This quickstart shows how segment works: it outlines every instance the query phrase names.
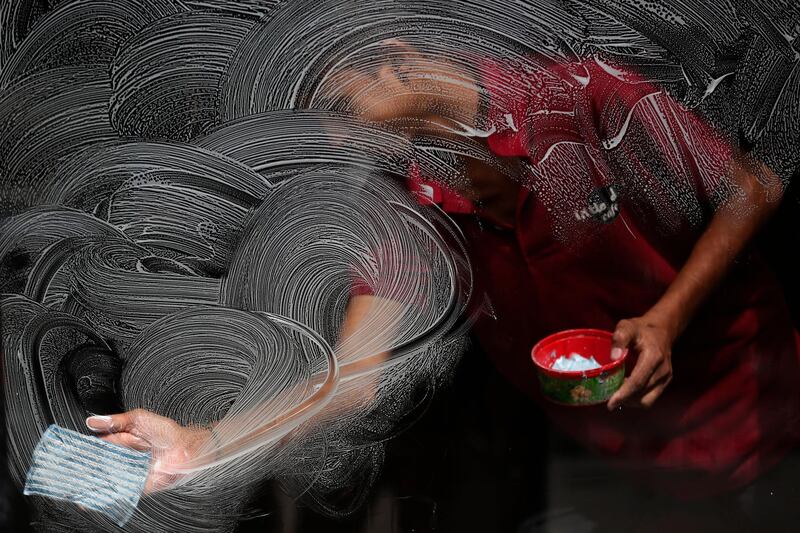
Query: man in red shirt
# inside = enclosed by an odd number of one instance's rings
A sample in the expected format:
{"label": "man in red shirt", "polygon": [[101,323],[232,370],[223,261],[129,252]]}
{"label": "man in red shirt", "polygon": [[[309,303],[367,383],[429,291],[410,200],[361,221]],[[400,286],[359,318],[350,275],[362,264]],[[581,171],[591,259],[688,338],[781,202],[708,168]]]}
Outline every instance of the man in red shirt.
{"label": "man in red shirt", "polygon": [[[334,80],[353,110],[370,120],[397,122],[412,135],[472,136],[488,150],[486,159],[464,158],[463,179],[446,182],[422,168],[412,168],[407,184],[423,204],[438,203],[462,228],[469,243],[480,292],[488,296],[473,333],[506,379],[540,399],[529,351],[535,342],[554,331],[578,327],[614,330],[615,357],[628,347],[630,376],[605,407],[568,408],[540,402],[555,422],[587,447],[632,468],[660,488],[683,497],[711,495],[747,485],[779,461],[796,444],[800,409],[798,344],[780,288],[760,258],[746,247],[751,238],[778,205],[783,185],[768,168],[735,151],[715,131],[664,92],[630,71],[595,58],[563,64],[480,60],[472,74],[443,61],[430,61],[397,42],[408,61],[385,62],[370,75],[349,72]],[[375,296],[362,287],[353,293],[340,337],[345,340],[372,308]],[[109,438],[125,443],[124,413],[96,427],[98,431],[123,430]]]}
{"label": "man in red shirt", "polygon": [[[798,342],[778,283],[747,243],[779,204],[783,184],[767,167],[737,152],[714,130],[657,87],[628,70],[594,58],[562,64],[481,60],[478,77],[443,61],[430,61],[396,41],[408,61],[383,64],[372,76],[349,73],[338,80],[354,109],[369,120],[397,122],[413,135],[473,136],[501,163],[465,160],[465,183],[448,183],[414,168],[407,185],[425,203],[437,203],[459,223],[468,239],[480,289],[487,295],[486,311],[473,328],[478,342],[511,383],[539,398],[530,350],[535,342],[556,330],[599,327],[614,332],[613,358],[630,348],[629,377],[605,407],[571,408],[540,402],[556,423],[587,447],[632,467],[659,487],[682,497],[703,496],[745,486],[781,459],[797,442],[800,407]],[[356,315],[369,309],[368,291],[360,291],[350,304]]]}

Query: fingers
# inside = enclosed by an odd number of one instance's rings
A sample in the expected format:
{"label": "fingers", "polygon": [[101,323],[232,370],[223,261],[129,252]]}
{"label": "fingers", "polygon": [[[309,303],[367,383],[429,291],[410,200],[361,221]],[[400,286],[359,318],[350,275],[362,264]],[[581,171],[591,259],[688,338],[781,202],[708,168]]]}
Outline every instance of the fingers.
{"label": "fingers", "polygon": [[[623,404],[647,408],[651,407],[660,396],[672,379],[672,372],[666,358],[653,352],[643,352],[630,377],[626,379],[621,387],[611,398],[608,403],[609,410],[613,410]],[[634,400],[636,396],[640,396],[638,400]]]}
{"label": "fingers", "polygon": [[111,433],[98,437],[103,440],[110,443],[141,451],[146,451],[151,449],[151,445],[143,439],[129,433]]}
{"label": "fingers", "polygon": [[422,61],[424,57],[422,53],[407,42],[396,38],[388,38],[381,41],[381,44],[390,56],[393,56],[401,59],[403,63]]}
{"label": "fingers", "polygon": [[[94,432],[103,433],[109,433],[115,430],[115,423],[115,422],[112,416],[105,415],[103,416],[96,415],[87,418],[85,422],[88,428]],[[116,423],[119,424],[119,419]]]}
{"label": "fingers", "polygon": [[630,399],[623,402],[626,407],[640,408],[647,409],[651,408],[663,393],[670,381],[670,378],[655,379],[655,375],[645,388],[633,395]]}
{"label": "fingers", "polygon": [[658,360],[645,352],[640,357],[630,376],[626,378],[622,385],[611,398],[608,403],[609,410],[613,410],[622,404],[628,401],[635,395],[647,387],[658,365]]}
{"label": "fingers", "polygon": [[129,414],[127,413],[120,413],[120,414],[101,416],[91,416],[86,419],[86,426],[93,431],[100,433],[107,433],[125,431],[129,431],[133,423]]}
{"label": "fingers", "polygon": [[405,93],[409,90],[402,81],[399,76],[397,71],[390,65],[383,65],[378,72],[378,78],[381,84],[380,90],[392,95],[397,95]]}
{"label": "fingers", "polygon": [[650,408],[661,395],[669,383],[670,378],[662,378],[654,383],[644,394],[639,401],[640,406],[646,408]]}
{"label": "fingers", "polygon": [[405,41],[394,37],[392,38],[387,38],[380,42],[387,47],[392,47],[405,54],[409,57],[417,57],[421,55],[415,48]]}
{"label": "fingers", "polygon": [[136,409],[131,411],[112,415],[98,416],[91,416],[86,419],[86,424],[88,428],[98,433],[135,432],[137,422],[144,410]]}
{"label": "fingers", "polygon": [[368,87],[370,83],[374,82],[374,77],[369,76],[353,68],[346,68],[333,74],[326,84],[330,92],[329,95],[335,97],[342,97],[353,98]]}
{"label": "fingers", "polygon": [[609,410],[614,410],[624,403],[647,408],[651,407],[660,396],[672,378],[671,354],[671,340],[664,328],[639,319],[628,319],[619,322],[613,335],[611,358],[617,360],[624,355],[626,349],[635,350],[638,354],[638,359],[630,376],[626,378],[622,385],[610,399],[607,405]]}
{"label": "fingers", "polygon": [[636,336],[637,327],[631,320],[622,320],[617,325],[612,338],[611,360],[616,360],[620,359],[624,353],[625,349],[632,343]]}

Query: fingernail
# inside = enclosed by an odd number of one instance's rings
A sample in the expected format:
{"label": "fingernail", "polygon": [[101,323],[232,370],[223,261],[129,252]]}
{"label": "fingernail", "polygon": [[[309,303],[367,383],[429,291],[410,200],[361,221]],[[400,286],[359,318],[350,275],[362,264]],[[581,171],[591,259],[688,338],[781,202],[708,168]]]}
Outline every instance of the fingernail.
{"label": "fingernail", "polygon": [[611,352],[610,356],[612,360],[617,360],[621,358],[623,353],[623,349],[618,347],[613,347],[611,351]]}
{"label": "fingernail", "polygon": [[87,418],[85,422],[87,427],[91,430],[96,431],[101,431],[112,428],[112,418],[109,416],[97,416],[92,416]]}

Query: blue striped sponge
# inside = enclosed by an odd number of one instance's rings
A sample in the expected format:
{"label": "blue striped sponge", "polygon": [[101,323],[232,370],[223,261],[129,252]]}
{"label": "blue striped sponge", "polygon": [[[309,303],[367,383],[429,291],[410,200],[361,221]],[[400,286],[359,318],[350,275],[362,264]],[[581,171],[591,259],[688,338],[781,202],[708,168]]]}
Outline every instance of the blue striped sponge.
{"label": "blue striped sponge", "polygon": [[136,451],[54,425],[50,425],[36,446],[24,489],[24,495],[39,495],[51,498],[70,501],[88,508],[104,513],[121,526],[128,522],[135,510],[146,482],[150,460],[150,453]]}

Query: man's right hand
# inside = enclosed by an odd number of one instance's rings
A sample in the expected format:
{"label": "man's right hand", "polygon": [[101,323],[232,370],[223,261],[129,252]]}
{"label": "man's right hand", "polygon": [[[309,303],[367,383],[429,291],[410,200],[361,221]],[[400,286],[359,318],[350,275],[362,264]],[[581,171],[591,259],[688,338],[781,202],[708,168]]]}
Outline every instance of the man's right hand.
{"label": "man's right hand", "polygon": [[173,470],[192,458],[200,447],[211,437],[210,430],[198,428],[187,428],[170,419],[142,409],[135,410],[108,416],[93,416],[86,419],[86,425],[102,439],[108,442],[141,451],[150,451],[152,455],[150,470],[144,491],[147,494],[168,488],[182,477]]}

